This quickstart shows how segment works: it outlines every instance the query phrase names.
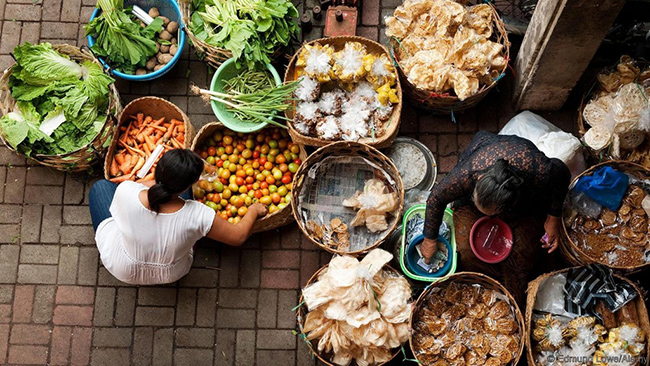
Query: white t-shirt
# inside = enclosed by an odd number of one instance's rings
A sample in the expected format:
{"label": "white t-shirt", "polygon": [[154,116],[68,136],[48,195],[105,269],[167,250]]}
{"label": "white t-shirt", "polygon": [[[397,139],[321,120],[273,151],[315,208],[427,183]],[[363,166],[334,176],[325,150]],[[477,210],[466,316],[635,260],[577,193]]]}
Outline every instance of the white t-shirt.
{"label": "white t-shirt", "polygon": [[216,211],[196,201],[186,200],[183,207],[174,213],[156,213],[146,208],[139,199],[139,193],[148,188],[144,185],[127,180],[118,186],[110,208],[112,217],[101,222],[97,230],[95,237],[102,261],[107,270],[120,281],[131,284],[147,285],[169,283],[176,281],[188,273],[191,267],[193,259],[192,247],[196,241],[207,235],[212,225]]}

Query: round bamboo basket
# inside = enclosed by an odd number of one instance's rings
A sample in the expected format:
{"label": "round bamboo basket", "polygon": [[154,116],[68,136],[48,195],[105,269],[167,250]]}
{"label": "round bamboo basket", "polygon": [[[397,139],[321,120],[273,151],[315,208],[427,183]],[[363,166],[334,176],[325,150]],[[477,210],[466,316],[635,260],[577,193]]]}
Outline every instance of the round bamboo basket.
{"label": "round bamboo basket", "polygon": [[167,120],[176,119],[184,122],[185,128],[185,146],[188,147],[188,143],[194,138],[195,130],[188,117],[182,110],[172,103],[164,99],[151,96],[136,98],[127,105],[119,116],[118,128],[116,128],[107,154],[104,163],[104,175],[106,179],[110,179],[110,168],[120,135],[120,127],[128,125],[131,119],[130,116],[134,116],[138,113],[143,113],[147,116],[152,116],[155,120],[163,117]]}
{"label": "round bamboo basket", "polygon": [[504,45],[503,55],[506,60],[506,64],[500,72],[500,76],[495,79],[490,85],[484,85],[480,87],[478,93],[469,97],[462,101],[452,92],[439,93],[420,89],[409,81],[401,66],[400,62],[401,56],[399,39],[390,39],[390,54],[400,76],[401,81],[405,96],[417,107],[439,114],[451,114],[471,108],[480,102],[505,74],[510,58],[509,59],[510,44],[505,26],[496,9],[492,4],[488,3],[492,10],[493,22],[493,32],[491,40]]}
{"label": "round bamboo basket", "polygon": [[[514,359],[508,365],[512,366],[517,365],[523,352],[524,344],[523,338],[526,336],[524,320],[521,312],[514,298],[507,289],[498,282],[490,277],[480,273],[472,272],[460,272],[447,276],[436,282],[431,283],[421,294],[414,305],[412,313],[409,322],[409,327],[413,330],[413,322],[417,315],[418,310],[423,306],[423,302],[427,299],[433,288],[439,288],[452,282],[461,283],[472,285],[477,284],[487,289],[498,292],[506,296],[510,305],[514,310],[514,318],[517,324],[517,332],[520,337],[519,349]],[[416,332],[412,332],[409,341],[412,352],[417,360],[418,356],[414,347],[414,342],[413,338]],[[419,364],[422,361],[418,360]]]}
{"label": "round bamboo basket", "polygon": [[[319,353],[317,349],[312,346],[311,342],[306,339],[306,335],[303,330],[305,319],[308,312],[306,305],[304,305],[304,299],[301,291],[301,295],[299,299],[299,304],[301,304],[297,309],[297,322],[300,332],[300,336],[306,343],[312,354],[322,362],[328,366],[339,366],[330,362],[329,359],[331,355]],[[308,287],[316,281],[321,273],[328,268],[328,264],[326,264],[317,271],[312,276],[304,287]],[[400,353],[400,349],[396,349],[391,359],[383,363],[377,364],[372,366],[379,366],[388,364],[391,361]],[[383,270],[402,276],[398,271],[388,265],[384,265]],[[347,366],[357,366],[356,361]]]}
{"label": "round bamboo basket", "polygon": [[[599,263],[623,273],[635,273],[650,268],[650,263],[643,264],[639,266],[630,266],[612,265],[603,262],[587,253],[569,237],[569,229],[566,225],[565,220],[567,212],[565,209],[562,216],[562,234],[560,242],[560,253],[567,262],[574,266],[583,265],[587,265],[593,263]],[[592,175],[598,169],[604,166],[610,166],[617,170],[632,174],[640,178],[646,179],[650,179],[650,172],[641,165],[623,161],[609,161],[595,165],[576,176],[570,186],[570,189],[574,187],[580,177]]]}
{"label": "round bamboo basket", "polygon": [[317,240],[313,236],[306,228],[301,215],[301,209],[300,192],[304,189],[309,189],[312,187],[304,187],[305,177],[313,166],[320,163],[326,158],[332,156],[347,156],[345,157],[358,156],[364,158],[377,166],[385,172],[392,178],[396,185],[393,189],[397,192],[398,202],[398,207],[394,214],[398,217],[400,217],[404,207],[404,192],[402,180],[397,169],[391,160],[373,147],[357,142],[350,142],[343,141],[332,143],[317,150],[308,157],[299,168],[294,177],[291,205],[294,215],[299,227],[306,237],[313,243],[320,248],[334,254],[357,256],[362,255],[377,247],[389,237],[399,224],[399,219],[393,219],[391,224],[382,237],[373,244],[363,249],[355,251],[345,252],[333,249]]}
{"label": "round bamboo basket", "polygon": [[[272,230],[291,223],[294,219],[289,204],[287,206],[256,221],[253,225],[252,232],[254,233]],[[227,129],[221,122],[212,122],[203,126],[198,132],[191,145],[191,149],[196,152],[198,147],[202,145],[205,139],[211,136],[216,132],[223,129]],[[307,157],[304,147],[299,145],[300,149],[299,158],[304,161]]]}
{"label": "round bamboo basket", "polygon": [[[229,50],[213,46],[198,38],[191,30],[189,24],[191,24],[191,16],[193,11],[192,6],[192,0],[180,0],[178,1],[181,12],[184,31],[187,34],[198,53],[202,55],[204,60],[211,66],[216,69],[224,62],[232,57],[232,54]],[[276,50],[270,58],[275,61],[284,55],[283,48],[281,47]]]}
{"label": "round bamboo basket", "polygon": [[[603,90],[596,76],[591,84],[591,87],[583,94],[578,112],[578,121],[577,119],[578,134],[581,140],[590,127],[584,118],[583,113],[585,108],[589,102]],[[586,146],[591,157],[595,160],[599,162],[613,160],[619,160],[629,161],[630,155],[630,151],[628,151],[625,159],[617,159],[611,156],[607,150],[597,151],[588,146]],[[650,149],[650,134],[646,134],[644,143],[634,150],[636,150],[641,148]],[[608,73],[616,70],[616,65],[605,68],[599,72],[599,75]],[[641,60],[636,61],[641,71],[648,67],[648,63]],[[650,168],[649,166],[645,168]]]}
{"label": "round bamboo basket", "polygon": [[[389,147],[397,136],[399,129],[402,105],[402,89],[398,79],[396,81],[397,94],[400,100],[394,107],[390,118],[384,123],[386,131],[381,137],[374,138],[370,137],[361,138],[357,141],[380,149]],[[316,43],[323,45],[327,44],[333,47],[335,51],[342,50],[346,42],[357,42],[363,44],[369,52],[379,54],[383,53],[390,57],[387,49],[382,45],[374,41],[364,38],[356,36],[340,36],[318,39],[305,44],[312,45]],[[325,140],[316,137],[303,135],[294,128],[292,122],[287,123],[292,140],[305,145],[318,147],[325,146],[333,141]],[[304,44],[293,56],[286,70],[284,78],[285,83],[296,80],[296,64],[298,57],[304,48]],[[295,114],[295,108],[285,111],[286,117],[292,120]]]}
{"label": "round bamboo basket", "polygon": [[[533,348],[531,339],[532,333],[532,314],[539,287],[545,280],[552,276],[562,273],[568,272],[570,268],[560,270],[542,275],[529,283],[527,291],[527,297],[525,314],[527,359],[529,366],[533,366],[537,365],[532,351]],[[638,326],[643,330],[646,335],[646,350],[645,355],[650,354],[650,343],[648,342],[647,335],[650,334],[650,322],[647,309],[643,299],[645,293],[635,283],[622,276],[614,274],[617,279],[624,281],[632,285],[639,295],[638,297],[633,300],[636,306],[639,322]],[[645,357],[645,362],[641,363],[646,366],[650,364],[650,358]]]}
{"label": "round bamboo basket", "polygon": [[[122,108],[118,91],[114,83],[109,86],[109,106],[106,112],[107,116],[103,127],[93,141],[87,145],[75,151],[66,154],[50,155],[37,154],[26,157],[42,165],[62,171],[76,172],[87,171],[104,156],[107,150],[107,145],[116,130],[116,116],[121,113]],[[0,80],[0,108],[4,115],[13,111],[16,103],[11,94],[9,82],[14,65],[5,70]],[[88,51],[66,44],[52,46],[56,51],[69,57],[76,62],[91,61],[101,65],[97,59]],[[0,140],[10,150],[20,155],[26,156],[15,150],[5,139],[0,131]]]}

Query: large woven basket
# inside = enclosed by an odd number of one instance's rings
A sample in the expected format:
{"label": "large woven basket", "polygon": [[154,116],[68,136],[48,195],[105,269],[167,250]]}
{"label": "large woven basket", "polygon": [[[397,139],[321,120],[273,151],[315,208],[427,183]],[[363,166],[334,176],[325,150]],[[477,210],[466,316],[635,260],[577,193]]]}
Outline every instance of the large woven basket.
{"label": "large woven basket", "polygon": [[493,16],[493,33],[491,40],[504,45],[504,49],[503,53],[506,60],[506,64],[500,72],[500,76],[495,79],[490,85],[484,85],[480,87],[478,93],[461,101],[454,93],[440,93],[419,89],[409,81],[400,64],[400,47],[399,40],[393,38],[390,41],[390,52],[394,63],[399,73],[405,96],[417,107],[439,114],[452,114],[456,112],[468,109],[478,104],[505,74],[509,60],[510,44],[505,26],[496,9],[493,5],[488,3],[492,10]]}
{"label": "large woven basket", "polygon": [[[593,263],[600,263],[620,272],[627,273],[633,273],[650,268],[650,262],[639,266],[616,266],[605,263],[587,254],[580,246],[573,242],[570,236],[564,219],[567,212],[564,210],[562,220],[562,236],[560,242],[560,252],[566,261],[575,266],[582,265],[587,265]],[[617,170],[631,174],[644,179],[650,179],[650,172],[641,165],[623,161],[607,161],[593,166],[574,178],[570,188],[572,188],[580,177],[592,175],[598,169],[604,166],[609,166]]]}
{"label": "large woven basket", "polygon": [[118,139],[120,135],[120,127],[128,125],[131,119],[130,116],[134,116],[138,113],[144,113],[145,116],[150,116],[155,119],[165,117],[166,120],[175,119],[184,122],[185,128],[185,147],[189,148],[188,144],[194,139],[195,130],[188,117],[182,110],[172,103],[164,99],[152,96],[148,96],[135,99],[126,106],[119,117],[118,128],[115,129],[112,142],[106,155],[104,166],[104,175],[106,179],[110,179],[110,166],[117,147]]}
{"label": "large woven basket", "polygon": [[[369,137],[359,139],[358,142],[366,144],[380,149],[389,147],[397,136],[399,129],[402,105],[402,89],[399,82],[396,82],[397,94],[400,100],[394,107],[393,111],[389,119],[385,123],[386,132],[380,137],[373,138]],[[374,41],[365,38],[354,36],[340,36],[336,37],[323,38],[306,43],[306,45],[312,45],[316,43],[323,45],[330,45],[337,51],[342,50],[346,42],[358,42],[366,46],[368,52],[379,54],[383,53],[389,56],[388,50],[382,45]],[[289,121],[288,124],[289,132],[295,142],[310,146],[324,146],[332,142],[315,137],[303,135],[293,127],[293,123]],[[285,83],[296,80],[296,64],[298,57],[304,48],[304,44],[293,56],[287,68],[284,78]],[[295,114],[295,108],[285,111],[286,117],[292,120]]]}
{"label": "large woven basket", "polygon": [[[289,204],[283,208],[256,221],[253,225],[252,233],[262,232],[278,228],[293,222],[293,217]],[[215,134],[216,132],[227,128],[222,123],[218,122],[212,122],[203,126],[198,132],[191,145],[191,149],[196,152],[198,147],[202,145],[205,139]],[[300,149],[299,158],[304,161],[307,157],[304,147],[299,145]]]}
{"label": "large woven basket", "polygon": [[[101,130],[92,142],[76,151],[65,154],[51,155],[36,154],[28,157],[39,164],[63,171],[79,172],[88,170],[104,156],[108,144],[116,129],[116,116],[120,114],[122,108],[118,91],[114,84],[110,84],[109,89],[109,106],[106,112],[107,116],[104,125]],[[10,76],[14,65],[5,70],[0,80],[0,108],[3,114],[12,112],[16,104],[9,87]],[[76,62],[91,61],[101,65],[97,59],[89,52],[74,46],[65,44],[52,46],[58,52],[69,57]],[[17,152],[5,139],[0,132],[0,140],[12,151],[24,156],[24,154]]]}
{"label": "large woven basket", "polygon": [[[532,315],[539,287],[546,279],[555,275],[568,272],[570,268],[564,269],[542,275],[529,283],[527,291],[527,298],[525,314],[526,334],[527,362],[529,366],[534,366],[536,365],[532,350],[532,344],[531,340],[532,332]],[[650,334],[650,322],[647,309],[644,300],[644,292],[635,283],[624,277],[614,274],[617,279],[624,281],[632,285],[639,295],[638,297],[633,300],[636,306],[639,320],[638,326],[643,330],[646,335],[646,344],[645,361],[641,364],[646,365],[650,365],[650,360],[647,356],[650,352],[650,346],[647,335]]]}
{"label": "large woven basket", "polygon": [[404,206],[404,190],[401,178],[397,169],[391,160],[373,147],[357,142],[343,142],[336,142],[320,148],[309,156],[302,164],[294,177],[291,205],[292,206],[293,214],[302,232],[318,247],[334,254],[357,256],[364,254],[377,247],[389,237],[399,224],[397,219],[392,220],[393,222],[386,231],[383,236],[372,245],[361,250],[346,252],[333,249],[317,240],[313,236],[305,227],[305,223],[301,216],[301,207],[300,192],[304,189],[310,189],[313,187],[305,187],[305,178],[313,166],[320,163],[326,158],[332,156],[344,156],[348,157],[357,156],[364,158],[374,164],[388,174],[397,185],[393,188],[397,194],[398,198],[398,207],[394,214],[400,217]]}
{"label": "large woven basket", "polygon": [[[517,364],[523,352],[525,332],[525,326],[522,314],[514,298],[509,291],[498,282],[490,277],[480,273],[472,272],[460,272],[447,276],[436,282],[431,283],[420,295],[413,307],[412,314],[409,321],[409,327],[413,330],[413,322],[419,309],[423,306],[423,302],[427,299],[433,288],[439,288],[453,282],[471,285],[477,284],[487,289],[495,291],[502,294],[507,298],[509,303],[514,310],[514,318],[517,324],[517,332],[520,336],[520,342],[519,349],[516,356],[508,365],[513,366]],[[417,354],[414,348],[414,343],[413,338],[416,332],[412,332],[409,341],[412,352],[417,360]],[[417,363],[422,363],[419,359]]]}
{"label": "large woven basket", "polygon": [[[577,119],[578,134],[581,140],[590,127],[584,118],[583,113],[585,108],[589,102],[603,90],[597,78],[595,77],[589,89],[583,94],[578,112],[578,121]],[[613,160],[628,160],[630,156],[629,151],[625,159],[617,159],[613,157],[606,151],[597,151],[588,146],[587,145],[587,150],[592,158],[599,162]],[[599,75],[611,72],[616,70],[616,65],[605,68],[598,73]],[[650,134],[646,134],[645,141],[639,148],[645,147],[646,149],[650,149],[650,143],[647,142],[650,140]],[[640,68],[642,70],[648,66],[648,62],[640,60],[636,60],[636,61]],[[646,168],[650,169],[650,165]]]}
{"label": "large woven basket", "polygon": [[[179,6],[181,10],[182,19],[185,33],[188,35],[193,45],[199,53],[209,65],[216,69],[224,62],[232,57],[232,54],[229,50],[213,46],[200,39],[194,35],[190,28],[192,12],[192,0],[178,0]],[[284,53],[284,48],[278,48],[270,58],[273,60],[279,59]]]}
{"label": "large woven basket", "polygon": [[[297,309],[297,322],[300,332],[301,339],[305,341],[312,354],[316,356],[323,363],[328,366],[339,366],[330,362],[329,359],[331,355],[327,354],[322,354],[318,352],[318,349],[312,346],[311,342],[306,339],[306,335],[303,330],[305,319],[308,312],[306,305],[304,305],[304,299],[301,291],[301,295],[299,299],[299,304],[301,304]],[[316,282],[321,273],[328,268],[328,264],[326,264],[313,274],[305,286],[307,287]],[[379,366],[388,364],[391,361],[400,353],[400,349],[396,349],[390,361],[371,366]],[[386,265],[381,269],[402,276],[400,273],[388,265]],[[347,366],[355,366],[358,365],[354,362]]]}

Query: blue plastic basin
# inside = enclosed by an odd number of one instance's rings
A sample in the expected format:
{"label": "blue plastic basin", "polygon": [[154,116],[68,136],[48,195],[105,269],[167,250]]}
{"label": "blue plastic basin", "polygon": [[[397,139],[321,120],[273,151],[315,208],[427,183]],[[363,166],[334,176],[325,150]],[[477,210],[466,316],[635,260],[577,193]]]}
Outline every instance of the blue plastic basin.
{"label": "blue plastic basin", "polygon": [[438,241],[444,243],[447,249],[448,259],[444,265],[438,271],[430,273],[421,268],[417,263],[420,257],[415,247],[424,240],[424,235],[420,234],[414,238],[408,243],[406,257],[406,264],[411,272],[424,277],[442,277],[448,272],[452,264],[452,261],[450,257],[452,250],[450,243],[445,238],[441,236],[438,237]]}
{"label": "blue plastic basin", "polygon": [[[98,57],[101,63],[109,70],[112,75],[123,79],[135,81],[145,81],[155,79],[163,75],[173,68],[180,58],[186,42],[186,36],[183,27],[181,11],[176,1],[172,0],[127,0],[123,3],[125,7],[136,5],[141,8],[147,13],[151,7],[157,7],[162,15],[179,24],[179,29],[177,39],[178,51],[171,61],[162,68],[154,72],[143,75],[127,74],[110,68],[104,59]],[[101,14],[101,10],[97,7],[92,14],[90,20],[92,20]],[[92,47],[95,43],[94,38],[90,34],[87,38],[89,46]]]}

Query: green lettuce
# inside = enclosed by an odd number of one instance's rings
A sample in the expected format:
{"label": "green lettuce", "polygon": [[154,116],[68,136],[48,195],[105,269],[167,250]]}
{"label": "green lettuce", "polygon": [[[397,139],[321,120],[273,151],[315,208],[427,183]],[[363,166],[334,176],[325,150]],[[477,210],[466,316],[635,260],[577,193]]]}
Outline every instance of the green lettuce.
{"label": "green lettuce", "polygon": [[[109,104],[109,87],[115,80],[105,74],[101,66],[91,61],[85,61],[79,64],[58,53],[50,44],[31,45],[27,43],[16,48],[15,53],[17,62],[13,68],[9,83],[12,96],[18,101],[15,110],[0,118],[0,130],[7,142],[15,149],[29,156],[33,154],[51,155],[56,154],[65,154],[78,150],[92,141],[100,131],[106,119],[106,114]],[[55,117],[61,118],[62,113],[66,120],[53,130],[43,125],[44,130],[52,131],[49,136],[39,129],[42,123]],[[50,65],[44,65],[39,55],[49,60]],[[47,66],[50,70],[49,74],[42,72]],[[48,123],[51,128],[57,125]]]}

